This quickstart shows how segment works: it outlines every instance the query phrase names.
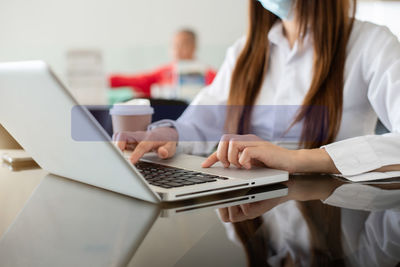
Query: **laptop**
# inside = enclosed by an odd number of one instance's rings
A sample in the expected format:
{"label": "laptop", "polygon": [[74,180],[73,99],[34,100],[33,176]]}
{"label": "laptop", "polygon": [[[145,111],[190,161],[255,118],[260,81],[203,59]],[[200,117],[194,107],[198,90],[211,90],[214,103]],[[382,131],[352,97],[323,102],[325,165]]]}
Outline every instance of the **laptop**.
{"label": "laptop", "polygon": [[[123,154],[113,143],[105,131],[84,107],[80,106],[44,61],[6,62],[0,64],[0,121],[7,130],[41,167],[51,173],[102,188],[151,202],[175,201],[246,188],[277,183],[288,180],[288,173],[284,171],[265,168],[259,168],[251,170],[244,170],[233,168],[226,169],[220,164],[210,168],[204,169],[200,167],[203,157],[181,154],[167,160],[161,160],[153,155],[147,156],[135,166],[128,161]],[[74,112],[74,126],[97,141],[85,141],[73,139],[71,116]]]}

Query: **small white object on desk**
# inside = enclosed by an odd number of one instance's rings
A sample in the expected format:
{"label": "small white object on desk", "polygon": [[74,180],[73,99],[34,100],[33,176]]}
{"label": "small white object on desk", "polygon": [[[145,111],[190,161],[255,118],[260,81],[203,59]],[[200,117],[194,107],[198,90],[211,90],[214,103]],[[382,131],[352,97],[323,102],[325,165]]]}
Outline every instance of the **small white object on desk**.
{"label": "small white object on desk", "polygon": [[20,163],[22,162],[33,161],[32,157],[26,152],[23,150],[7,150],[9,151],[5,152],[1,155],[1,159],[5,162],[9,164]]}

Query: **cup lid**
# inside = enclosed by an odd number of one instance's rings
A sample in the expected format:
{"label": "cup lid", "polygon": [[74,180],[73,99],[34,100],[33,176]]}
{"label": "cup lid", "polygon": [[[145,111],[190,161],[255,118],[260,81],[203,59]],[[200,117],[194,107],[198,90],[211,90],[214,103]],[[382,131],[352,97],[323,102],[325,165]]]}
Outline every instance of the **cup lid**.
{"label": "cup lid", "polygon": [[154,109],[150,106],[150,101],[147,99],[134,99],[132,100],[127,102],[114,104],[112,108],[110,110],[110,114],[113,115],[127,116],[138,115],[147,115],[152,114],[154,113]]}

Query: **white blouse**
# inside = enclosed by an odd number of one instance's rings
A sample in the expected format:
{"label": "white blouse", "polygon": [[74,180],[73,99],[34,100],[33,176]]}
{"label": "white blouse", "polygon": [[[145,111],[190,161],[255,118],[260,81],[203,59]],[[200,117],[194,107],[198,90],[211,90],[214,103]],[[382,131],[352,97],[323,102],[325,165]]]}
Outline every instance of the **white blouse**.
{"label": "white blouse", "polygon": [[[342,175],[355,175],[371,171],[386,165],[400,164],[400,44],[398,39],[385,27],[366,22],[356,21],[348,44],[345,72],[343,114],[340,130],[337,137],[337,142],[324,146]],[[289,127],[310,86],[312,77],[313,55],[312,37],[307,36],[302,46],[297,43],[291,49],[287,40],[283,34],[283,26],[281,22],[277,22],[270,31],[268,35],[271,46],[269,68],[252,114],[251,123],[252,133],[268,141],[290,148],[296,148],[301,132],[301,123],[294,126],[286,135],[282,136]],[[233,46],[229,48],[224,62],[212,84],[202,90],[180,118],[176,121],[170,121],[179,132],[179,146],[185,153],[200,154],[210,153],[224,132],[225,108],[229,94],[231,77],[237,59],[245,44],[245,38],[241,38]],[[378,117],[391,133],[380,136],[373,135]],[[152,126],[161,125],[167,121],[159,121]]]}

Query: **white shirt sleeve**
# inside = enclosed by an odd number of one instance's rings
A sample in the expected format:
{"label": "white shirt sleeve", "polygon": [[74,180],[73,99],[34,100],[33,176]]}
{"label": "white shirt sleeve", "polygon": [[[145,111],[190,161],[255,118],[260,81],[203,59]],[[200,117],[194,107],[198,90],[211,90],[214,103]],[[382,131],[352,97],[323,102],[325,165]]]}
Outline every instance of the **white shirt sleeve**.
{"label": "white shirt sleeve", "polygon": [[212,84],[204,88],[196,97],[177,121],[167,120],[163,120],[152,124],[152,128],[165,123],[169,123],[177,129],[179,136],[178,151],[190,154],[203,154],[210,153],[215,146],[219,141],[224,132],[226,104],[229,94],[231,76],[236,63],[236,59],[243,47],[245,42],[245,38],[241,38],[231,47],[228,50],[223,64],[219,70]]}
{"label": "white shirt sleeve", "polygon": [[382,122],[387,127],[391,133],[386,135],[378,136],[371,135],[353,138],[330,144],[324,147],[334,162],[338,170],[344,175],[355,175],[369,172],[384,166],[400,164],[400,41],[386,28],[381,27],[370,33],[369,41],[365,44],[368,49],[364,49],[361,54],[364,80],[369,84],[368,91],[368,98],[371,105]]}

